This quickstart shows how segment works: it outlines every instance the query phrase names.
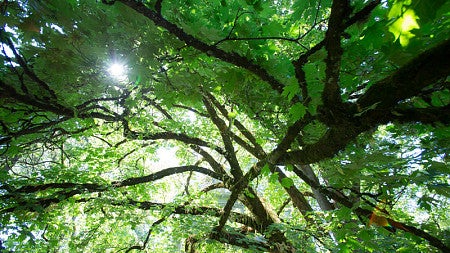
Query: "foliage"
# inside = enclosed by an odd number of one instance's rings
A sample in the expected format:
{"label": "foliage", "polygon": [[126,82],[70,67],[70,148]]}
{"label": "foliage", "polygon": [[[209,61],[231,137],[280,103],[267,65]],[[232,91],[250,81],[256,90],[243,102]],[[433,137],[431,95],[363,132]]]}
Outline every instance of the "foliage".
{"label": "foliage", "polygon": [[[450,251],[450,225],[447,211],[450,207],[449,151],[450,145],[450,57],[449,24],[450,2],[443,0],[371,0],[268,1],[262,0],[197,0],[168,1],[20,0],[0,2],[0,56],[3,64],[0,68],[0,250],[7,252],[176,252],[425,252]],[[123,66],[123,73],[113,72],[112,66]]]}

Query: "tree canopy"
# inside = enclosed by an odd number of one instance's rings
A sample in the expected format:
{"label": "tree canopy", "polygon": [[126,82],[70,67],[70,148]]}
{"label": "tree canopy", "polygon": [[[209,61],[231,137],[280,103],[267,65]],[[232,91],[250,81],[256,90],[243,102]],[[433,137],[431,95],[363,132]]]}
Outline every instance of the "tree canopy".
{"label": "tree canopy", "polygon": [[450,84],[450,2],[443,0],[276,0],[102,0],[5,0],[0,3],[0,57],[3,62],[0,72],[0,251],[11,252],[382,252],[450,252]]}

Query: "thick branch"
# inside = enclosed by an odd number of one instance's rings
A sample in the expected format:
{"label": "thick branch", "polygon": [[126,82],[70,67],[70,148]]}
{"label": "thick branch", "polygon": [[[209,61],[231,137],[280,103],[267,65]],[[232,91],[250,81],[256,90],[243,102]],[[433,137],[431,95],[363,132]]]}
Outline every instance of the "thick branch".
{"label": "thick branch", "polygon": [[[55,92],[50,88],[48,84],[39,78],[29,67],[25,60],[19,54],[16,50],[13,43],[9,38],[5,38],[5,36],[1,36],[4,41],[8,46],[13,53],[17,61],[22,68],[25,74],[29,76],[32,80],[47,92],[51,95],[51,99],[56,101],[57,98]],[[2,30],[1,28],[0,33],[3,33],[3,28]]]}
{"label": "thick branch", "polygon": [[86,183],[82,184],[72,183],[47,183],[49,184],[35,185],[30,185],[24,186],[14,190],[13,193],[32,193],[40,191],[42,191],[50,189],[83,189],[91,191],[101,191],[105,189],[106,188],[102,187],[98,184],[94,184]]}
{"label": "thick branch", "polygon": [[[443,78],[446,78],[450,73],[450,39],[443,43],[435,47],[424,52],[391,75],[374,84],[357,102],[359,110],[354,112],[353,118],[342,118],[339,124],[332,126],[324,136],[316,143],[303,147],[303,149],[289,152],[281,158],[278,162],[288,162],[294,164],[311,164],[333,156],[345,148],[348,143],[353,140],[361,133],[371,128],[397,119],[399,117],[392,113],[397,104],[403,100],[411,97],[420,93],[423,88]],[[441,110],[446,113],[448,107],[441,107]]]}
{"label": "thick branch", "polygon": [[164,28],[184,42],[188,45],[206,54],[217,58],[223,61],[248,70],[256,75],[271,85],[272,89],[276,90],[281,94],[283,91],[283,84],[277,80],[271,75],[264,68],[245,57],[233,52],[227,52],[220,49],[213,45],[208,45],[197,38],[187,33],[181,28],[165,19],[162,15],[150,9],[139,1],[129,0],[118,0],[121,2],[153,21],[156,25]]}
{"label": "thick branch", "polygon": [[[371,210],[364,209],[360,207],[355,207],[353,202],[351,201],[342,194],[339,193],[332,189],[321,186],[319,183],[310,178],[305,174],[301,168],[294,167],[294,172],[304,181],[313,188],[314,188],[348,208],[352,209],[354,213],[359,216],[368,218],[372,214]],[[395,221],[398,224],[404,227],[406,232],[408,232],[425,239],[432,245],[438,248],[444,252],[450,252],[450,247],[446,246],[442,241],[428,233],[423,230],[408,225],[401,222]]]}
{"label": "thick branch", "polygon": [[329,129],[327,133],[317,142],[313,144],[303,147],[302,150],[297,150],[288,152],[281,158],[279,162],[286,163],[296,164],[300,164],[305,165],[315,163],[324,159],[333,157],[335,155],[341,150],[343,150],[349,142],[357,137],[359,133],[363,132],[363,129],[355,129],[354,125],[350,123],[342,124],[333,128]]}
{"label": "thick branch", "polygon": [[236,231],[237,232],[231,233],[223,230],[221,231],[215,231],[211,233],[210,238],[218,241],[223,243],[230,244],[240,247],[245,248],[250,248],[254,249],[257,248],[258,250],[267,251],[270,249],[269,245],[263,242],[248,238],[244,235]]}
{"label": "thick branch", "polygon": [[447,125],[450,125],[450,105],[446,105],[448,106],[442,107],[419,108],[397,109],[389,116],[395,121],[401,123],[414,122],[420,122],[424,124],[432,124],[440,122]]}
{"label": "thick branch", "polygon": [[213,149],[224,156],[225,152],[219,147],[217,147],[199,138],[189,136],[185,134],[181,133],[168,132],[150,133],[144,133],[133,131],[130,129],[127,122],[124,122],[124,137],[132,139],[143,140],[175,140],[180,141],[186,144],[190,144],[207,147]]}
{"label": "thick branch", "polygon": [[[333,206],[324,194],[323,194],[316,188],[310,188],[312,189],[312,193],[314,197],[317,201],[320,207],[323,211],[327,211],[332,210],[335,208]],[[319,180],[310,165],[306,165],[301,167],[304,174],[319,185]]]}
{"label": "thick branch", "polygon": [[[215,217],[220,217],[223,212],[221,209],[217,208],[199,206],[201,207],[194,207],[182,205],[174,208],[173,209],[172,213],[177,214],[200,215],[207,215]],[[113,202],[110,204],[115,206],[128,205],[132,205],[139,209],[148,210],[157,209],[161,209],[166,208],[167,204],[158,203],[146,201],[140,201],[128,200],[126,201]],[[235,222],[254,228],[258,228],[259,226],[257,221],[253,218],[247,215],[236,212],[231,212],[229,218],[230,216],[230,221]]]}
{"label": "thick branch", "polygon": [[[195,171],[210,176],[215,179],[222,180],[222,176],[206,168],[195,166],[182,166],[176,167],[168,168],[146,176],[125,179],[125,180],[113,182],[109,185],[92,184],[86,183],[87,184],[69,183],[53,183],[38,185],[30,185],[15,189],[13,187],[4,185],[0,188],[7,190],[9,194],[2,195],[0,199],[18,199],[17,203],[13,206],[1,210],[2,213],[12,212],[18,207],[27,209],[34,212],[36,207],[45,208],[52,204],[60,202],[76,195],[88,192],[101,192],[105,191],[110,187],[123,187],[152,182],[163,178],[169,176],[189,171]],[[25,201],[21,198],[20,194],[30,194],[50,189],[62,189],[49,197],[35,198],[36,199],[29,198]]]}
{"label": "thick branch", "polygon": [[[292,62],[295,68],[297,78],[301,87],[302,91],[303,98],[306,99],[307,95],[306,84],[304,71],[302,69],[303,65],[307,63],[308,57],[312,55],[324,47],[326,43],[327,37],[313,47],[308,51],[300,55],[300,57]],[[344,28],[347,28],[356,23],[362,21],[368,17],[371,13],[381,2],[380,0],[376,0],[370,2],[362,9],[349,18],[345,23]]]}
{"label": "thick branch", "polygon": [[147,176],[131,178],[125,179],[127,180],[113,182],[112,185],[116,187],[130,186],[155,181],[168,176],[178,174],[185,172],[192,171],[198,172],[212,177],[213,178],[220,180],[222,179],[220,175],[208,169],[202,167],[194,166],[182,166],[178,167],[174,167],[165,169],[149,175]]}
{"label": "thick branch", "polygon": [[228,115],[228,111],[226,109],[211,93],[205,92],[205,94],[210,100],[218,110],[219,110],[223,117],[226,117],[229,122],[236,126],[239,131],[251,142],[252,146],[235,134],[233,134],[233,138],[237,143],[243,147],[257,158],[262,160],[266,155],[263,148],[257,143],[256,139],[253,135],[239,120],[235,119],[229,119]]}
{"label": "thick branch", "polygon": [[[111,183],[111,187],[120,187],[131,186],[139,184],[146,183],[154,181],[161,179],[165,177],[190,171],[194,171],[200,173],[210,176],[213,178],[220,180],[222,179],[222,175],[205,168],[196,166],[182,166],[178,167],[174,167],[168,168],[146,176],[130,178],[120,181],[116,181]],[[91,192],[98,192],[107,190],[108,187],[104,185],[89,183],[47,183],[49,184],[33,185],[29,185],[25,186],[15,189],[9,186],[4,185],[0,189],[4,189],[8,190],[11,194],[24,193],[33,193],[50,189],[78,189]],[[2,199],[3,198],[9,195],[2,195]]]}
{"label": "thick branch", "polygon": [[7,98],[11,98],[15,100],[24,104],[33,106],[33,107],[47,111],[52,112],[58,115],[72,116],[75,114],[72,110],[65,108],[61,106],[56,107],[52,104],[36,100],[35,98],[28,94],[20,94],[11,86],[0,80],[1,89],[3,94],[2,93],[2,97]]}
{"label": "thick branch", "polygon": [[362,22],[366,20],[370,15],[373,10],[381,3],[381,0],[376,0],[369,2],[366,6],[349,18],[345,23],[345,27],[348,27],[358,22]]}
{"label": "thick branch", "polygon": [[206,96],[203,98],[203,102],[209,114],[212,121],[217,127],[222,138],[223,144],[224,142],[226,152],[225,156],[230,165],[230,169],[231,173],[235,179],[240,179],[243,175],[242,170],[236,156],[233,144],[231,138],[231,130],[221,118],[217,114],[212,104]]}
{"label": "thick branch", "polygon": [[370,87],[361,98],[356,101],[358,105],[362,110],[376,105],[376,110],[385,109],[397,104],[400,101],[418,94],[423,88],[436,82],[441,79],[450,75],[450,52],[450,40],[447,40],[437,46],[422,53],[391,75],[383,79]]}
{"label": "thick branch", "polygon": [[249,182],[255,178],[259,174],[261,170],[266,164],[270,168],[274,168],[275,164],[291,145],[295,138],[298,134],[302,126],[302,122],[298,121],[289,127],[285,136],[278,145],[266,158],[259,161],[254,165],[250,169],[235,185],[231,190],[232,192],[224,208],[224,214],[221,218],[219,222],[218,230],[220,231],[226,223],[229,214],[240,193],[247,187]]}
{"label": "thick branch", "polygon": [[328,24],[328,29],[325,36],[325,47],[327,51],[327,58],[325,59],[326,67],[325,71],[326,75],[325,86],[322,95],[322,99],[325,107],[329,108],[331,110],[338,107],[342,101],[340,96],[339,79],[341,60],[343,50],[341,46],[341,35],[344,29],[343,22],[347,18],[351,11],[348,0],[334,0],[332,6],[330,17]]}
{"label": "thick branch", "polygon": [[[200,147],[201,146],[195,145],[190,145],[191,148],[196,152],[202,156],[215,172],[225,177],[225,176],[229,175],[227,173],[221,164],[220,164],[214,159],[212,155],[211,155]],[[229,180],[231,183],[231,178],[226,179]]]}
{"label": "thick branch", "polygon": [[[301,213],[307,221],[312,222],[314,221],[308,216],[308,212],[314,211],[313,210],[309,203],[301,192],[293,185],[289,187],[284,187],[284,188],[289,195],[291,200],[292,200],[293,204]],[[277,167],[274,172],[278,173],[278,180],[281,184],[283,181],[283,179],[287,178],[287,177],[282,170]]]}
{"label": "thick branch", "polygon": [[50,128],[69,119],[68,117],[62,117],[57,120],[39,124],[37,125],[31,126],[27,128],[20,130],[16,132],[8,132],[6,136],[2,136],[2,138],[0,138],[0,145],[3,145],[8,143],[14,138],[22,136],[27,134],[38,133],[42,131]]}

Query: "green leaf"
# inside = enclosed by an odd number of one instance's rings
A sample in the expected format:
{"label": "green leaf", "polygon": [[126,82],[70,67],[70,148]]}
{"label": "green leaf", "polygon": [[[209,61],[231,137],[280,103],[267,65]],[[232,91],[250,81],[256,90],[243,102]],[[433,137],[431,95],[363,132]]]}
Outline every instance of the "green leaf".
{"label": "green leaf", "polygon": [[281,185],[286,188],[289,188],[294,185],[294,183],[292,179],[288,177],[284,178],[281,181]]}
{"label": "green leaf", "polygon": [[288,99],[288,101],[290,101],[294,98],[293,97],[300,94],[300,88],[298,84],[294,82],[284,87],[283,90],[282,95],[287,97]]}
{"label": "green leaf", "polygon": [[238,113],[235,111],[230,111],[232,112],[228,112],[228,117],[231,119],[233,119],[237,117]]}
{"label": "green leaf", "polygon": [[286,170],[289,171],[293,171],[294,170],[294,166],[292,164],[288,164],[287,166],[286,164]]}
{"label": "green leaf", "polygon": [[269,164],[268,166],[267,162],[261,170],[261,175],[266,176],[268,176],[270,173],[271,172],[270,169]]}
{"label": "green leaf", "polygon": [[306,109],[307,109],[302,103],[298,102],[292,106],[289,111],[290,116],[290,120],[293,122],[295,122],[302,118],[303,118],[306,113]]}
{"label": "green leaf", "polygon": [[445,106],[449,104],[450,104],[450,90],[447,89],[445,90],[433,93],[431,97],[431,103],[432,105],[437,107],[441,106]]}
{"label": "green leaf", "polygon": [[[395,110],[382,115],[382,120],[367,118],[371,112],[377,114],[380,105],[399,100],[398,107],[432,109],[442,116],[450,103],[450,93],[444,64],[438,64],[426,75],[435,77],[436,83],[427,83],[428,78],[414,78],[415,71],[440,58],[435,49],[448,42],[450,22],[450,0],[384,0],[368,16],[347,27],[341,41],[342,57],[338,63],[341,94],[348,108],[326,116],[322,100],[327,67],[329,45],[316,48],[329,34],[341,34],[326,24],[333,10],[332,0],[276,0],[195,0],[163,1],[162,18],[153,13],[156,0],[136,1],[135,5],[120,4],[106,5],[99,1],[59,0],[0,1],[1,42],[0,89],[0,171],[2,250],[14,252],[58,251],[73,252],[107,252],[141,244],[147,239],[148,252],[180,252],[180,241],[195,242],[194,248],[200,252],[262,252],[271,250],[266,242],[284,234],[289,243],[278,250],[285,252],[300,251],[394,252],[401,249],[420,252],[437,251],[423,238],[399,231],[391,233],[380,227],[366,226],[359,221],[355,208],[369,209],[378,202],[367,197],[374,194],[391,215],[445,240],[450,206],[449,165],[450,127],[440,122],[396,122]],[[313,198],[306,198],[313,210],[298,210],[285,188],[298,187],[302,192],[311,188],[308,184],[295,178],[294,165],[309,162],[323,192],[338,190],[350,198],[356,197],[351,189],[356,188],[368,198],[351,199],[355,206],[347,209],[348,201],[336,200],[337,210],[322,211]],[[241,191],[246,200],[236,202],[223,230],[227,242],[207,239],[230,195],[242,182],[253,189]],[[281,221],[265,229],[260,202],[269,207],[281,207],[290,202],[279,214],[271,212],[271,218]],[[113,79],[107,71],[109,64],[118,62],[129,67],[126,80]],[[420,87],[404,98],[398,91],[409,87],[382,90],[395,79]],[[357,111],[352,106],[370,90],[380,88],[384,94],[372,94],[370,105]],[[206,96],[221,119],[235,122],[236,127],[224,129],[204,103]],[[351,1],[353,16],[371,1]],[[299,86],[300,68],[305,72],[306,90]],[[240,181],[234,175],[250,175],[249,182]],[[283,169],[289,177],[273,172],[273,166]],[[258,233],[245,233],[251,223]],[[308,56],[300,67],[295,63],[302,56]],[[421,220],[419,216],[432,217],[433,223]],[[230,173],[230,164],[241,171]],[[293,122],[302,122],[298,129],[293,129]],[[148,237],[149,227],[158,235]],[[252,178],[254,168],[261,175]],[[257,218],[250,221],[245,216]]]}
{"label": "green leaf", "polygon": [[274,183],[278,182],[278,178],[279,176],[277,172],[276,172],[272,174],[271,174],[269,178],[269,182],[273,184],[276,184]]}

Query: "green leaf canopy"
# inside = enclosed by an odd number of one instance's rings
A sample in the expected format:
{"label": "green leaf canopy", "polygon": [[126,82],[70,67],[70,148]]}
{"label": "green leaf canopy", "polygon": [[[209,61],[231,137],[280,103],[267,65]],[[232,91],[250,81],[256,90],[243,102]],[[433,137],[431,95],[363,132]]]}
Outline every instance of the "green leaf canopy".
{"label": "green leaf canopy", "polygon": [[450,2],[443,0],[369,0],[268,1],[236,0],[114,0],[19,0],[0,3],[0,133],[0,252],[309,252],[450,252],[450,246],[450,194],[449,159],[450,137],[450,21]]}

